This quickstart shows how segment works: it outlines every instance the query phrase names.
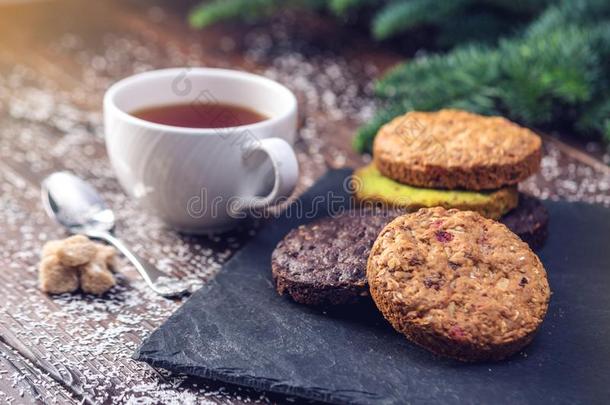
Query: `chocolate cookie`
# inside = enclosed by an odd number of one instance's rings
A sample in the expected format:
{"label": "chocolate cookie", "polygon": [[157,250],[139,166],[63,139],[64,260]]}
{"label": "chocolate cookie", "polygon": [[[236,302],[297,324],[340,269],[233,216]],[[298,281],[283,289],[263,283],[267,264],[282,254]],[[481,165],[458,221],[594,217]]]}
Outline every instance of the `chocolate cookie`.
{"label": "chocolate cookie", "polygon": [[517,352],[532,340],[546,313],[550,296],[550,291],[543,265],[531,249],[505,226],[471,211],[446,210],[436,207],[401,216],[395,219],[384,228],[375,242],[368,261],[367,272],[372,297],[380,310],[393,327],[415,343],[435,353],[465,361],[499,360]]}
{"label": "chocolate cookie", "polygon": [[287,294],[299,303],[313,305],[335,305],[357,302],[361,297],[368,296],[368,287],[366,279],[366,263],[372,245],[379,232],[396,214],[382,213],[375,214],[366,212],[351,211],[339,217],[321,219],[291,230],[277,246],[272,255],[272,273],[279,295]]}
{"label": "chocolate cookie", "polygon": [[520,194],[518,207],[514,209],[500,219],[500,222],[506,225],[512,232],[516,234],[533,249],[537,249],[542,247],[548,235],[548,227],[549,216],[547,210],[540,200],[532,196]]}
{"label": "chocolate cookie", "polygon": [[541,139],[531,131],[501,117],[488,117],[457,110],[446,109],[435,112],[411,112],[396,118],[381,128],[375,139],[373,150],[375,164],[382,174],[399,182],[419,187],[475,190],[496,189],[509,185],[515,185],[533,174],[539,169],[541,157]]}
{"label": "chocolate cookie", "polygon": [[497,190],[487,191],[443,190],[416,187],[402,184],[382,175],[373,163],[355,170],[352,180],[355,197],[362,204],[381,204],[382,206],[397,207],[412,211],[425,207],[441,206],[447,208],[455,208],[475,211],[488,218],[497,219],[517,206],[519,201],[519,194],[516,187],[505,187]]}

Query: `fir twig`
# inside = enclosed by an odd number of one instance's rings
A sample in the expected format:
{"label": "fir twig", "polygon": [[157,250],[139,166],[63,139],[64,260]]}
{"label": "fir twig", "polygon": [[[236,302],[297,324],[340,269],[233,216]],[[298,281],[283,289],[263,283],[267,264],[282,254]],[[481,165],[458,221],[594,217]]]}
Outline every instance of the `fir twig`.
{"label": "fir twig", "polygon": [[384,1],[382,0],[329,0],[329,7],[335,14],[340,15],[345,15],[347,12],[357,10],[363,7],[368,6],[378,5]]}
{"label": "fir twig", "polygon": [[372,21],[372,32],[376,39],[385,39],[420,25],[425,24],[431,24],[443,19],[450,15],[457,10],[471,3],[473,0],[439,0],[432,2],[428,0],[395,0],[382,8],[375,16]]}
{"label": "fir twig", "polygon": [[196,28],[202,28],[217,22],[236,18],[249,19],[259,17],[275,9],[279,4],[279,0],[214,0],[214,1],[203,3],[192,11],[189,18],[190,24]]}

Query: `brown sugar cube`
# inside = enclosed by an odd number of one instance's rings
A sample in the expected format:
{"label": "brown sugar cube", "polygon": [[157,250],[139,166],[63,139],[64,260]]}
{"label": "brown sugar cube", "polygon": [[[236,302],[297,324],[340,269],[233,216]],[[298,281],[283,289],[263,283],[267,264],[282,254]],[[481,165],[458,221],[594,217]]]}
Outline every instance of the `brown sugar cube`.
{"label": "brown sugar cube", "polygon": [[70,267],[75,267],[83,265],[93,259],[98,250],[96,244],[83,235],[74,235],[64,240],[62,244],[56,253],[62,265]]}
{"label": "brown sugar cube", "polygon": [[44,258],[50,256],[57,255],[57,253],[60,248],[63,244],[63,240],[51,240],[44,244],[43,249],[42,247],[41,257]]}
{"label": "brown sugar cube", "polygon": [[59,294],[68,292],[72,292],[78,289],[79,284],[77,268],[63,267],[56,255],[51,255],[42,259],[39,265],[39,283],[40,289],[44,292],[52,294]]}
{"label": "brown sugar cube", "polygon": [[116,269],[116,255],[117,253],[115,248],[111,246],[98,243],[96,243],[97,248],[97,252],[93,260],[98,261],[104,262],[107,266],[110,271]]}
{"label": "brown sugar cube", "polygon": [[84,292],[99,295],[104,293],[113,287],[116,283],[113,274],[108,269],[106,262],[95,260],[88,263],[80,268],[80,287]]}

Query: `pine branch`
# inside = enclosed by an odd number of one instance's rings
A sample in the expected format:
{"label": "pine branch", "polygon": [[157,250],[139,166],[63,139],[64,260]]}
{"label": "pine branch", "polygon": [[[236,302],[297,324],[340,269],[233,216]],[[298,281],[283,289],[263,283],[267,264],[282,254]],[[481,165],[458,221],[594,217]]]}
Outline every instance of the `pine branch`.
{"label": "pine branch", "polygon": [[356,10],[367,6],[371,6],[378,5],[384,1],[382,0],[329,0],[329,9],[337,15],[345,15],[347,12]]}
{"label": "pine branch", "polygon": [[520,14],[534,14],[544,10],[549,6],[557,2],[556,0],[514,0],[510,1],[504,0],[480,0],[480,3],[486,5],[493,6],[499,9]]}
{"label": "pine branch", "polygon": [[510,113],[512,117],[534,125],[552,122],[555,106],[563,107],[588,102],[591,98],[600,76],[598,56],[591,47],[592,32],[572,26],[547,33],[545,36],[537,36],[520,41],[504,41],[500,47],[502,55],[501,74],[503,82],[500,97],[504,106]]}
{"label": "pine branch", "polygon": [[439,28],[439,32],[435,42],[441,47],[449,48],[466,44],[471,43],[487,44],[491,45],[496,44],[499,38],[507,36],[513,36],[522,30],[525,23],[520,21],[516,21],[487,10],[465,10],[461,14],[457,15],[452,18],[447,18]]}
{"label": "pine branch", "polygon": [[574,24],[582,26],[591,26],[610,19],[610,2],[607,0],[564,0],[557,4],[549,6],[529,27],[526,31],[526,35],[531,37],[535,36],[544,35],[548,32],[559,29],[567,25]]}
{"label": "pine branch", "polygon": [[215,23],[236,18],[247,19],[256,18],[272,11],[281,4],[281,0],[214,0],[210,2],[203,3],[194,9],[191,13],[189,19],[191,25],[196,28],[202,28]]}
{"label": "pine branch", "polygon": [[256,20],[269,15],[283,7],[296,7],[314,9],[320,9],[328,6],[326,0],[292,0],[288,1],[284,0],[213,0],[203,3],[191,11],[189,18],[190,24],[196,28],[202,28],[222,21],[234,19],[249,20]]}
{"label": "pine branch", "polygon": [[382,8],[374,17],[372,21],[372,31],[375,38],[380,39],[386,39],[397,34],[424,24],[430,24],[438,22],[449,16],[457,10],[471,3],[473,0],[439,0],[432,2],[428,0],[395,0]]}
{"label": "pine branch", "polygon": [[499,78],[499,57],[498,53],[488,48],[476,45],[472,45],[463,48],[459,48],[446,55],[436,55],[418,58],[413,61],[398,66],[377,83],[376,90],[378,95],[382,97],[413,100],[417,108],[429,109],[438,107],[455,99],[462,98],[473,92],[478,92],[482,89],[491,86]]}

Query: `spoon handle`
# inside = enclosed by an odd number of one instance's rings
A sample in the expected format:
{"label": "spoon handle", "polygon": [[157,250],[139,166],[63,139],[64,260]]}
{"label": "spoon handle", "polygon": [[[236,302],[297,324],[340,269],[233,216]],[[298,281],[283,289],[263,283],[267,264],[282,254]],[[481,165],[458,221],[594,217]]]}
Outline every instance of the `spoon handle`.
{"label": "spoon handle", "polygon": [[182,295],[188,292],[188,286],[179,280],[171,278],[151,264],[134,253],[121,241],[108,232],[89,231],[86,235],[90,237],[103,240],[111,244],[119,250],[132,264],[140,274],[151,289],[160,295],[169,298]]}

